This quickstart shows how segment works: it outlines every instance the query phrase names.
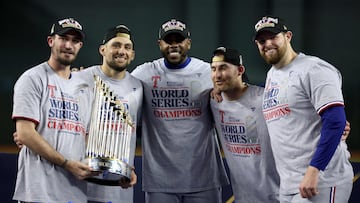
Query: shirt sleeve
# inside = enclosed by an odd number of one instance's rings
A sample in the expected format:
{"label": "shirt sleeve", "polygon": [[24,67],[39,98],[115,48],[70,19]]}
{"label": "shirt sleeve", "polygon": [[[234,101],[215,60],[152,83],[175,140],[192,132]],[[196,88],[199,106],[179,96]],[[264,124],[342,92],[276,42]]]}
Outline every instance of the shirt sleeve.
{"label": "shirt sleeve", "polygon": [[15,120],[19,118],[30,120],[38,124],[40,117],[40,110],[39,110],[41,98],[41,94],[42,90],[36,82],[35,76],[28,75],[24,74],[19,78],[14,87],[13,104],[13,108],[12,119]]}
{"label": "shirt sleeve", "polygon": [[321,134],[319,142],[314,155],[310,163],[310,165],[319,169],[320,170],[324,170],[330,161],[332,157],[335,152],[337,147],[339,144],[345,127],[346,121],[344,106],[333,106],[323,110],[321,114],[320,113],[322,123]]}

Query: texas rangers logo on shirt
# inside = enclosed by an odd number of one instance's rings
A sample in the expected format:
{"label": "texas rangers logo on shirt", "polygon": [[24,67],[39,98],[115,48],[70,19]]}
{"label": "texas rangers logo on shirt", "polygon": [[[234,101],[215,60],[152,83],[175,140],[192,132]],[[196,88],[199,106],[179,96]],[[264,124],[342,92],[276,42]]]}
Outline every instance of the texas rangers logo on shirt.
{"label": "texas rangers logo on shirt", "polygon": [[[277,82],[274,82],[269,79],[267,82],[266,87],[264,91],[263,108],[263,113],[266,121],[276,120],[277,119],[285,116],[291,113],[291,110],[288,103],[285,99],[287,97],[281,97],[281,93]],[[283,94],[286,94],[286,90],[283,90]]]}
{"label": "texas rangers logo on shirt", "polygon": [[61,91],[54,85],[48,85],[50,92],[49,102],[50,106],[48,110],[48,120],[47,127],[50,129],[60,129],[64,131],[67,131],[74,134],[79,134],[85,135],[85,129],[81,122],[79,114],[79,110],[78,99],[71,96],[66,93]]}

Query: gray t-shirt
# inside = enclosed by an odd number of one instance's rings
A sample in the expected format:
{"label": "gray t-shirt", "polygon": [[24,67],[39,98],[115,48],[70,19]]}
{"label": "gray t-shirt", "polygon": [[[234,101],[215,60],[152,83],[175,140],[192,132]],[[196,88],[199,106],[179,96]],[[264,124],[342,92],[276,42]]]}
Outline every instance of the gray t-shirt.
{"label": "gray t-shirt", "polygon": [[[280,69],[273,67],[268,71],[264,95],[263,107],[263,111],[267,124],[270,136],[277,168],[281,179],[281,185],[280,193],[285,194],[297,193],[299,185],[312,158],[320,138],[321,122],[321,118],[318,113],[323,109],[334,104],[339,105],[343,105],[343,98],[341,88],[341,76],[338,70],[330,64],[316,57],[304,55],[301,52],[291,63]],[[331,160],[325,170],[320,172],[318,187],[327,187],[352,181],[353,175],[353,170],[349,160],[349,153],[345,142],[340,142]]]}
{"label": "gray t-shirt", "polygon": [[279,202],[278,198],[280,181],[276,169],[268,132],[262,112],[262,103],[264,88],[256,86],[249,85],[244,94],[238,100],[228,101],[223,95],[223,101],[219,103],[211,99],[211,107],[214,117],[216,127],[229,168],[232,188],[236,202],[258,202],[275,203]]}
{"label": "gray t-shirt", "polygon": [[143,64],[137,67],[131,74],[143,81],[144,91],[144,109],[142,129],[143,169],[143,190],[149,192],[158,192],[181,193],[195,192],[207,190],[219,187],[228,184],[227,178],[221,158],[218,152],[213,131],[211,111],[209,105],[209,93],[212,87],[210,65],[207,63],[192,57],[190,62],[186,67],[178,69],[168,69],[164,63],[164,58],[153,61]]}
{"label": "gray t-shirt", "polygon": [[[82,71],[78,72],[79,76],[85,79],[91,86],[91,88],[94,88],[94,75],[99,76],[106,84],[114,94],[115,97],[126,107],[126,111],[128,111],[134,124],[134,129],[133,127],[130,143],[130,156],[129,163],[132,167],[134,165],[134,161],[136,144],[136,127],[139,123],[139,120],[141,115],[141,111],[143,92],[142,84],[139,80],[132,76],[127,72],[126,73],[124,78],[119,80],[110,78],[103,73],[99,65],[97,65],[88,68]],[[99,185],[92,183],[88,183],[88,200],[103,202],[122,203],[126,202],[133,203],[133,187],[127,189],[123,189],[119,186],[107,186]]]}
{"label": "gray t-shirt", "polygon": [[[36,124],[36,129],[41,136],[57,151],[63,155],[66,159],[79,161],[84,158],[85,150],[85,138],[90,115],[87,110],[91,105],[91,91],[86,83],[80,79],[74,76],[67,80],[60,77],[51,69],[47,62],[45,62],[25,71],[17,81],[14,88],[14,103],[12,115],[13,119],[26,119],[32,121]],[[78,179],[69,172],[49,162],[38,155],[25,146],[20,150],[18,162],[18,170],[14,195],[12,199],[29,202],[86,202],[86,182]]]}

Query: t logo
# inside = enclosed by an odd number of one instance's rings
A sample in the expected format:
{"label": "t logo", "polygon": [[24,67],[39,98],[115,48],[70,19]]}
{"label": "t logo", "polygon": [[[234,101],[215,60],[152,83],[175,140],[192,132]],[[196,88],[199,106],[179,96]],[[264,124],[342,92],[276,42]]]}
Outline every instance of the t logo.
{"label": "t logo", "polygon": [[53,97],[51,98],[55,97],[56,86],[48,84],[48,87],[50,91],[50,97]]}
{"label": "t logo", "polygon": [[153,86],[153,88],[157,88],[157,81],[161,80],[161,77],[157,75],[158,76],[152,76]]}
{"label": "t logo", "polygon": [[224,118],[225,112],[221,110],[219,110],[219,112],[221,116],[221,123],[224,123]]}

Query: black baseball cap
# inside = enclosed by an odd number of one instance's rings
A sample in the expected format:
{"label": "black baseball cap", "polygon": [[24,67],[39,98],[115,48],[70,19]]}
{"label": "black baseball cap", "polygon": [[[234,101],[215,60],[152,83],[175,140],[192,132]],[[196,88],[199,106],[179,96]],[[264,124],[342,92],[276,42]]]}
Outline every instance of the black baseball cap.
{"label": "black baseball cap", "polygon": [[85,37],[85,34],[82,27],[80,23],[73,18],[66,18],[64,19],[58,20],[57,22],[53,23],[52,28],[51,26],[50,36],[57,34],[59,35],[63,35],[72,30],[73,30],[79,33],[82,41]]}
{"label": "black baseball cap", "polygon": [[211,62],[227,62],[232,64],[238,66],[242,65],[242,57],[239,52],[235,49],[228,48],[222,47],[217,47],[213,52],[212,59],[211,57]]}
{"label": "black baseball cap", "polygon": [[132,38],[130,30],[127,26],[123,25],[118,25],[114,27],[108,29],[104,36],[102,43],[103,44],[107,43],[107,42],[113,38],[118,37],[124,37],[129,39],[134,43]]}
{"label": "black baseball cap", "polygon": [[[223,47],[217,47],[213,52],[212,59],[211,57],[211,62],[227,62],[234,65],[238,66],[242,66],[243,64],[242,55],[235,49]],[[246,73],[244,72],[242,75],[242,81],[245,82],[249,82],[249,79]]]}
{"label": "black baseball cap", "polygon": [[254,28],[255,28],[255,34],[254,39],[257,39],[258,34],[264,31],[267,31],[277,34],[281,32],[287,32],[288,30],[287,26],[285,24],[284,20],[278,17],[270,16],[264,16],[257,22]]}
{"label": "black baseball cap", "polygon": [[175,19],[171,19],[163,24],[162,25],[159,30],[159,39],[163,39],[169,34],[176,33],[180,35],[186,39],[186,38],[190,38],[190,32],[187,27],[184,23],[180,21]]}

